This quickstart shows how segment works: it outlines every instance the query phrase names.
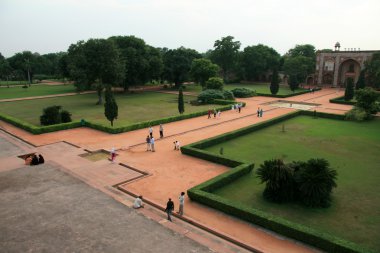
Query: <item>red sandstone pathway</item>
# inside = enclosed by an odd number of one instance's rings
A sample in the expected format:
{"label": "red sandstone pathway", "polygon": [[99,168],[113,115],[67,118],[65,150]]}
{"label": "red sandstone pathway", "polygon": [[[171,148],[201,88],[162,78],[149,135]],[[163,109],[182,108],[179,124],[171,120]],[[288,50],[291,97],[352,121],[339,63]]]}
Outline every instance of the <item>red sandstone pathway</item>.
{"label": "red sandstone pathway", "polygon": [[[52,144],[37,148],[38,151],[66,168],[68,172],[80,178],[89,184],[108,194],[112,191],[115,199],[125,203],[125,199],[114,192],[111,186],[126,181],[131,180],[120,187],[135,194],[141,194],[148,200],[164,208],[168,197],[173,198],[178,207],[178,194],[198,184],[227,171],[229,168],[185,155],[173,150],[173,140],[179,140],[184,145],[279,116],[294,111],[294,109],[272,107],[266,103],[280,99],[265,97],[254,97],[240,100],[248,103],[240,114],[235,111],[222,112],[221,118],[209,119],[205,116],[171,123],[164,125],[164,133],[169,136],[156,142],[156,152],[147,152],[144,141],[148,131],[144,129],[113,135],[86,128],[74,129],[40,135],[32,135],[20,129],[0,121],[0,127],[13,134],[35,145],[41,145]],[[310,252],[315,250],[303,245],[267,232],[260,228],[186,199],[185,208],[185,217],[202,224],[212,229],[246,244],[262,252]],[[343,92],[337,92],[333,89],[322,89],[324,90],[285,99],[291,101],[301,101],[319,104],[315,109],[319,111],[342,114],[352,106],[328,103],[329,99],[343,95]],[[120,166],[103,160],[94,164],[76,155],[84,151],[80,149],[72,151],[73,147],[65,143],[51,144],[60,141],[66,141],[90,150],[117,148],[119,152],[118,161],[150,174],[145,176]],[[264,118],[256,118],[257,106],[264,109]],[[154,129],[154,135],[158,135],[157,125]]]}

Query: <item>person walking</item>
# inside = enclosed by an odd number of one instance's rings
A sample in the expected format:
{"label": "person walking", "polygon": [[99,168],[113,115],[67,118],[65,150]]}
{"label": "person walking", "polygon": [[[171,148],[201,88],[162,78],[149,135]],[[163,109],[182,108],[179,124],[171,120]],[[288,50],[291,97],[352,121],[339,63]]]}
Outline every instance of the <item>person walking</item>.
{"label": "person walking", "polygon": [[160,138],[163,138],[164,137],[163,132],[163,128],[162,124],[160,124],[159,129],[160,134]]}
{"label": "person walking", "polygon": [[147,146],[147,150],[145,151],[151,151],[151,139],[149,135],[147,135],[146,140]]}
{"label": "person walking", "polygon": [[258,107],[257,112],[257,117],[260,117],[260,107]]}
{"label": "person walking", "polygon": [[185,198],[184,195],[185,197],[185,192],[181,192],[181,193],[179,197],[179,211],[177,213],[182,216],[183,215],[184,203]]}
{"label": "person walking", "polygon": [[213,113],[214,117],[215,118],[216,118],[217,112],[215,108],[214,109]]}
{"label": "person walking", "polygon": [[208,119],[212,118],[211,117],[211,109],[209,109],[208,112]]}
{"label": "person walking", "polygon": [[221,114],[221,113],[220,109],[217,113],[218,118],[220,118]]}
{"label": "person walking", "polygon": [[153,136],[153,129],[151,125],[149,128],[149,134],[152,139]]}
{"label": "person walking", "polygon": [[242,105],[240,103],[238,106],[238,111],[240,114],[241,110]]}
{"label": "person walking", "polygon": [[261,107],[260,112],[260,117],[263,117],[263,109]]}
{"label": "person walking", "polygon": [[167,214],[167,219],[172,222],[171,216],[172,214],[173,209],[174,211],[174,203],[171,199],[170,197],[167,203],[165,211]]}
{"label": "person walking", "polygon": [[116,153],[115,148],[112,148],[110,154],[111,152],[111,161],[113,164],[116,156]]}
{"label": "person walking", "polygon": [[150,143],[152,153],[153,152],[155,152],[155,140],[153,136],[150,138]]}

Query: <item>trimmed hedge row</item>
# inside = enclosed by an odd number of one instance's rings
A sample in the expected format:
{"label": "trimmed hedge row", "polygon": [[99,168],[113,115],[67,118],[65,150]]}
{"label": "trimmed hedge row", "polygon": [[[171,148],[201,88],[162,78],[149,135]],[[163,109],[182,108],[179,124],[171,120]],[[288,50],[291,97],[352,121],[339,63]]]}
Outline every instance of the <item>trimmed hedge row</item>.
{"label": "trimmed hedge row", "polygon": [[41,126],[43,127],[36,126],[26,122],[10,116],[2,114],[0,114],[0,119],[11,124],[29,132],[33,134],[39,134],[63,130],[75,128],[83,126],[82,125],[80,121],[76,121],[47,126]]}
{"label": "trimmed hedge row", "polygon": [[345,253],[362,252],[369,252],[368,250],[356,244],[310,228],[264,212],[229,200],[212,193],[215,190],[251,172],[254,164],[250,164],[243,161],[237,161],[230,158],[215,154],[202,150],[202,148],[208,147],[240,136],[263,128],[300,115],[304,115],[341,120],[344,120],[344,115],[339,115],[310,111],[296,111],[274,119],[247,127],[188,145],[181,148],[182,153],[193,156],[213,162],[225,165],[234,168],[229,171],[192,188],[188,190],[188,196],[193,200],[221,211],[248,221],[273,231],[309,244],[330,252],[341,252]]}
{"label": "trimmed hedge row", "polygon": [[344,100],[344,96],[340,97],[339,97],[332,99],[329,100],[330,103],[342,104],[349,105],[354,105],[357,103],[353,101],[346,101]]}
{"label": "trimmed hedge row", "polygon": [[[11,124],[27,131],[33,134],[40,134],[57,131],[75,128],[84,126],[105,132],[109,133],[114,134],[135,130],[148,127],[154,125],[162,124],[200,116],[207,115],[208,111],[197,112],[188,114],[184,114],[155,120],[151,121],[145,121],[130,125],[118,127],[112,127],[106,126],[88,121],[85,120],[83,123],[80,121],[74,121],[72,122],[40,127],[7,115],[0,114],[0,119],[5,121]],[[227,105],[236,103],[236,101],[220,100],[214,100],[214,104]],[[222,111],[230,110],[230,106],[222,106],[215,109]],[[245,103],[242,104],[245,106]]]}
{"label": "trimmed hedge row", "polygon": [[[304,90],[306,91],[302,91],[298,92],[285,95],[277,95],[276,93],[276,95],[264,93],[256,93],[258,97],[259,96],[271,97],[282,98],[286,98],[290,97],[304,94],[312,92],[309,90]],[[314,88],[314,92],[315,91],[321,90],[321,88]]]}

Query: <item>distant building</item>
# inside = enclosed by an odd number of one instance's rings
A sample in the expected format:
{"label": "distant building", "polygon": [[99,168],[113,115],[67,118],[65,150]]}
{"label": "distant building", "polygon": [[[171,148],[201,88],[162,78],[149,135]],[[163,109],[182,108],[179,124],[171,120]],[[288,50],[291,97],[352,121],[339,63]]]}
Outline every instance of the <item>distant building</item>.
{"label": "distant building", "polygon": [[355,83],[358,79],[360,72],[364,67],[364,63],[370,59],[375,52],[380,52],[380,50],[362,51],[353,48],[349,49],[345,49],[345,51],[340,51],[340,44],[338,41],[335,45],[335,51],[327,52],[321,51],[317,51],[316,56],[316,64],[315,83],[320,86],[344,87],[346,79],[350,77],[353,78]]}

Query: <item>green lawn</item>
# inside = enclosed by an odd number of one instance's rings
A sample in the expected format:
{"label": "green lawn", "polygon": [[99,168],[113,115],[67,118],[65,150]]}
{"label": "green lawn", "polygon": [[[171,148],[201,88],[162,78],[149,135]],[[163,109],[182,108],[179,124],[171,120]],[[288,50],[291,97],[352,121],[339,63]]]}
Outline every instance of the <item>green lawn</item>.
{"label": "green lawn", "polygon": [[[247,88],[256,91],[257,93],[270,94],[269,84],[270,83],[266,84],[262,83],[264,84],[228,84],[224,85],[224,89],[229,90],[231,90],[237,88]],[[186,85],[186,88],[183,90],[186,92],[193,92],[198,94],[202,91],[202,87],[199,85]],[[281,84],[279,91],[276,95],[286,95],[291,94],[293,93],[288,86],[282,86]],[[300,92],[306,90],[304,89],[300,88],[296,90],[295,89],[295,93]]]}
{"label": "green lawn", "polygon": [[[23,101],[7,102],[0,103],[0,112],[39,126],[39,117],[42,113],[43,108],[54,105],[61,105],[66,110],[72,113],[72,119],[75,120],[85,119],[97,123],[109,126],[110,124],[106,119],[104,115],[104,105],[95,105],[97,98],[97,94],[86,94],[84,95],[79,95],[62,97],[39,99]],[[178,116],[178,102],[177,104],[178,95],[149,92],[136,94],[116,94],[115,96],[119,109],[119,117],[114,123],[115,126],[127,125],[143,121],[153,120],[171,116]],[[214,105],[192,106],[189,104],[185,104],[185,113],[203,111],[207,110],[210,106],[214,107]],[[190,97],[184,96],[186,102],[195,98]]]}
{"label": "green lawn", "polygon": [[75,86],[71,84],[66,84],[68,85],[32,85],[31,87],[25,88],[19,86],[15,87],[4,88],[0,88],[0,99],[22,98],[25,97],[41,96],[59,94],[76,92],[75,87]]}
{"label": "green lawn", "polygon": [[[274,204],[263,199],[262,194],[264,187],[255,176],[254,172],[216,191],[218,195],[241,202],[249,206],[287,219],[354,242],[380,252],[380,166],[380,119],[364,123],[350,122],[326,119],[315,119],[305,116],[301,116],[275,125],[206,149],[216,153],[223,147],[225,156],[255,162],[255,169],[265,160],[275,158],[282,158],[287,162],[298,160],[307,160],[311,158],[326,158],[338,173],[337,187],[333,192],[333,202],[331,207],[326,209],[313,209],[304,207],[298,204]],[[287,132],[281,132],[283,123]]]}
{"label": "green lawn", "polygon": [[[0,82],[0,86],[7,86],[20,85],[29,84],[29,81],[5,81],[1,80]],[[35,81],[32,82],[35,83]]]}

